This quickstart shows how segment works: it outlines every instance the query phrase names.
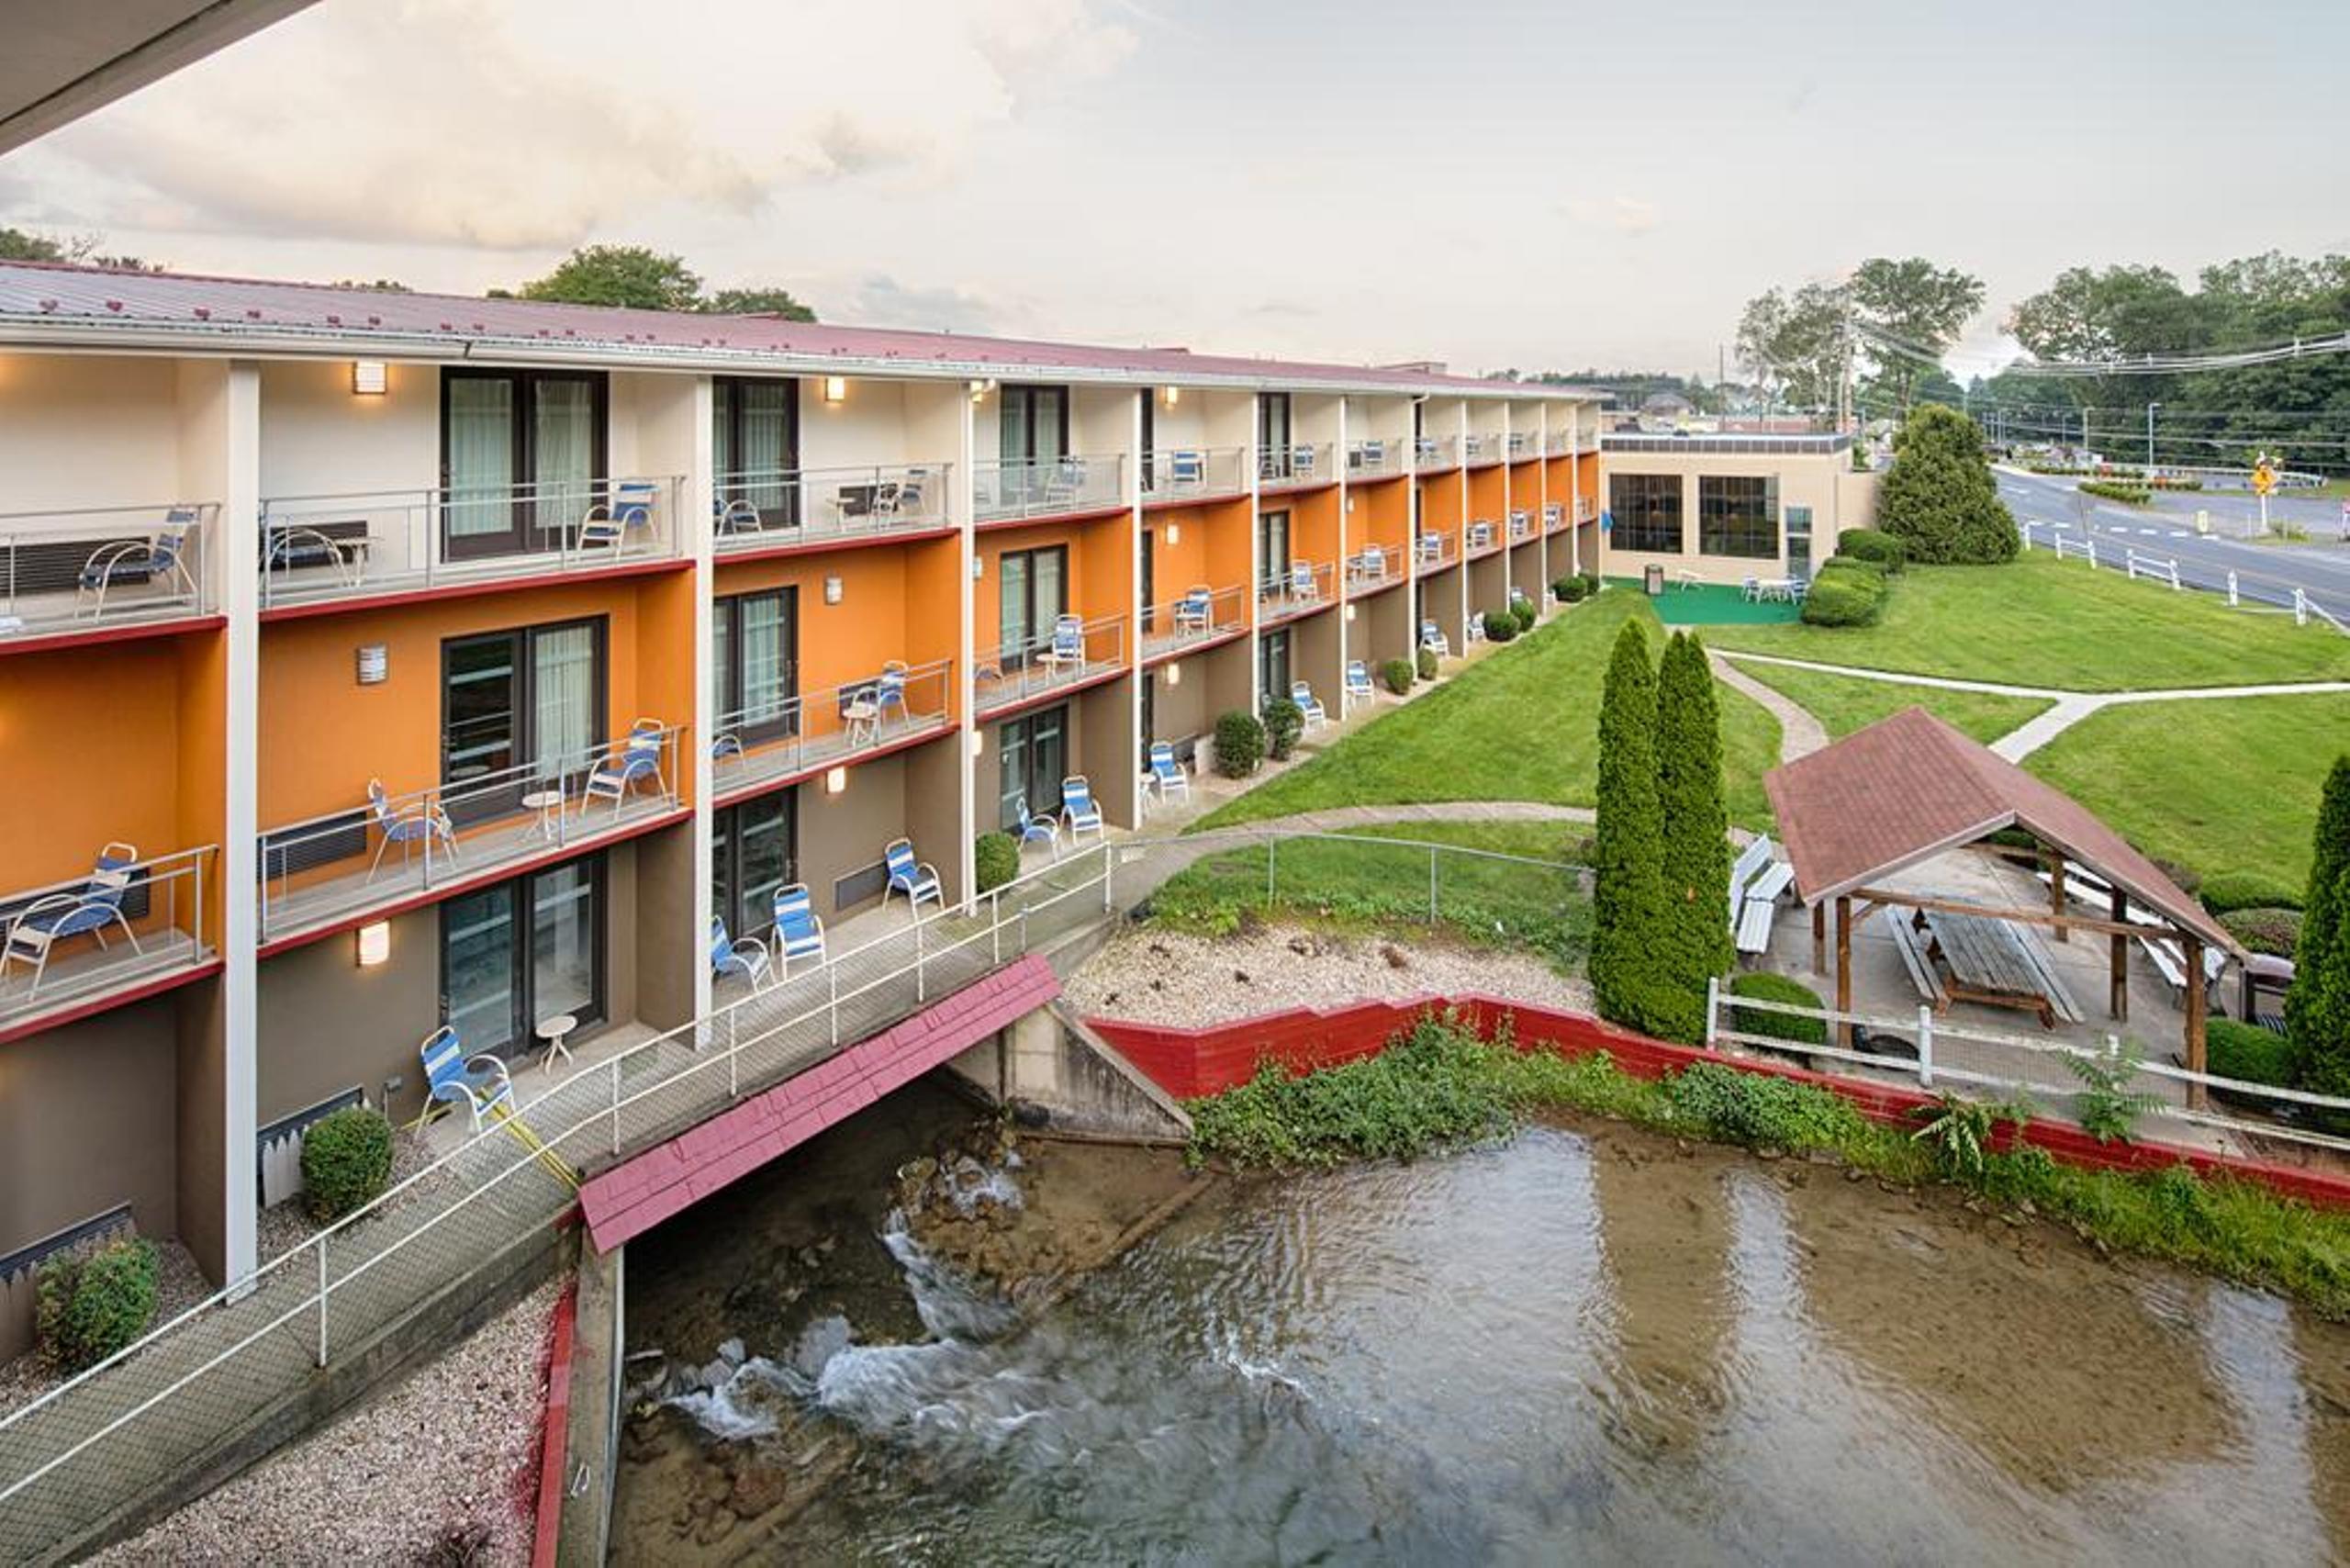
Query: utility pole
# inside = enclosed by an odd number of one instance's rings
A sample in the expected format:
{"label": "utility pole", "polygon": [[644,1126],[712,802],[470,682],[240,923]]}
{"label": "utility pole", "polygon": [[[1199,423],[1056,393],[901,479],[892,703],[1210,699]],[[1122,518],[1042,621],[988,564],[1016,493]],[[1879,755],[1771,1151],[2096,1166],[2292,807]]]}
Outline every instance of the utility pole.
{"label": "utility pole", "polygon": [[2147,453],[2146,466],[2150,476],[2155,465],[2155,412],[2162,406],[2158,401],[2149,401],[2147,408]]}

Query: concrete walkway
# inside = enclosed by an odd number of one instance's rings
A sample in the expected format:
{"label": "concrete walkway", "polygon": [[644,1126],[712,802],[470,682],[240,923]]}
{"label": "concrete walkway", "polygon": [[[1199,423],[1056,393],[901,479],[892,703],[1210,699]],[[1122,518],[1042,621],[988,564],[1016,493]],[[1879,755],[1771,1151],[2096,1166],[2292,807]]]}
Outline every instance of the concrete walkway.
{"label": "concrete walkway", "polygon": [[1785,764],[1824,748],[1830,741],[1823,725],[1810,711],[1773,688],[1739,670],[1722,654],[1708,649],[1710,666],[1718,680],[1760,705],[1778,722],[1781,733],[1779,761]]}

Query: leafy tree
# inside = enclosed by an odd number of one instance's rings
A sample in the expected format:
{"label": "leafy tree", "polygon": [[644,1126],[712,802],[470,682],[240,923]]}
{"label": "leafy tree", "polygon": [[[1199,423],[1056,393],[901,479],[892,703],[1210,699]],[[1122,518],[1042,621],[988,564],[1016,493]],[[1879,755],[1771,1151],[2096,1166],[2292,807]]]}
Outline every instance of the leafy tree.
{"label": "leafy tree", "polygon": [[677,255],[661,253],[643,246],[589,245],[576,250],[545,276],[525,284],[516,293],[526,299],[676,311],[697,309],[701,299],[701,279]]}
{"label": "leafy tree", "polygon": [[1974,423],[1954,410],[1935,403],[1917,408],[1896,436],[1895,458],[1879,494],[1877,527],[1901,539],[1911,562],[1989,564],[2011,559],[2020,547],[2015,519],[1998,497]]}
{"label": "leafy tree", "polygon": [[[1855,314],[1877,330],[1938,360],[1957,340],[1965,324],[1980,309],[1986,291],[1981,280],[1957,269],[1939,269],[1922,256],[1899,260],[1872,258],[1860,264],[1850,285]],[[1946,375],[1938,365],[1925,365],[1913,356],[1886,350],[1874,355],[1880,366],[1879,376],[1897,409],[1907,417],[1921,373]]]}
{"label": "leafy tree", "polygon": [[0,227],[0,260],[15,261],[62,262],[70,260],[65,244],[50,237],[9,227]]}
{"label": "leafy tree", "polygon": [[1662,936],[1659,954],[1668,985],[1691,1010],[1690,1027],[1675,1036],[1692,1041],[1702,1035],[1702,1014],[1696,1011],[1707,980],[1728,969],[1733,958],[1729,934],[1728,824],[1724,801],[1718,716],[1713,681],[1703,643],[1693,633],[1675,633],[1665,647],[1658,685],[1656,738],[1658,795],[1662,819],[1661,880]]}
{"label": "leafy tree", "polygon": [[1588,969],[1602,1016],[1639,1029],[1651,1027],[1660,933],[1663,833],[1656,750],[1657,686],[1644,626],[1628,621],[1617,639],[1606,675],[1598,718],[1599,756],[1594,852],[1594,929]]}
{"label": "leafy tree", "polygon": [[2337,756],[2325,783],[2312,840],[2312,861],[2295,958],[2295,973],[2285,1000],[2286,1032],[2299,1059],[2300,1088],[2327,1094],[2350,1094],[2350,756]]}
{"label": "leafy tree", "polygon": [[746,287],[716,290],[699,308],[712,313],[745,315],[771,315],[787,320],[811,322],[817,319],[812,309],[794,297],[789,291],[778,287]]}
{"label": "leafy tree", "polygon": [[0,260],[68,263],[131,272],[154,272],[162,270],[161,266],[133,256],[102,253],[99,249],[104,241],[95,235],[83,235],[65,240],[7,227],[0,227]]}
{"label": "leafy tree", "polygon": [[1735,345],[1740,361],[1777,393],[1780,399],[1797,407],[1818,409],[1832,406],[1845,361],[1847,296],[1841,287],[1814,284],[1802,286],[1790,297],[1775,287],[1749,301],[1741,316]]}
{"label": "leafy tree", "polygon": [[408,286],[396,280],[379,278],[375,280],[345,279],[338,280],[334,286],[340,287],[404,294],[413,292]]}

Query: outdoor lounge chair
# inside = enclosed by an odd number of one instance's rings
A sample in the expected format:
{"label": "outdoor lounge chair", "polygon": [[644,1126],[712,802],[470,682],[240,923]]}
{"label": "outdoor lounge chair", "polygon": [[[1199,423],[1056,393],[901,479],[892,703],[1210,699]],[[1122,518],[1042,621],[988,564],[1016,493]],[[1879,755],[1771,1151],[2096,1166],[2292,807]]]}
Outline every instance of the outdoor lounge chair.
{"label": "outdoor lounge chair", "polygon": [[1085,663],[1083,627],[1078,616],[1065,614],[1057,618],[1049,645],[1038,655],[1039,660],[1053,673],[1081,670]]}
{"label": "outdoor lounge chair", "polygon": [[1357,576],[1363,580],[1374,582],[1383,579],[1386,575],[1385,558],[1382,548],[1376,543],[1367,544],[1356,559]]}
{"label": "outdoor lounge chair", "polygon": [[885,663],[873,691],[873,700],[878,722],[886,722],[893,712],[901,721],[908,718],[906,689],[910,673],[909,668],[903,662],[892,660]]}
{"label": "outdoor lounge chair", "polygon": [[1319,601],[1319,591],[1313,567],[1308,563],[1299,562],[1290,566],[1288,576],[1288,593],[1290,598],[1300,603],[1311,603]]}
{"label": "outdoor lounge chair", "polygon": [[1179,797],[1188,801],[1189,778],[1176,760],[1172,745],[1166,742],[1153,742],[1149,750],[1149,777],[1163,803]]}
{"label": "outdoor lounge chair", "polygon": [[1313,444],[1301,443],[1293,446],[1290,455],[1290,474],[1292,478],[1301,481],[1311,481],[1315,476],[1316,453]]}
{"label": "outdoor lounge chair", "polygon": [[767,946],[755,936],[730,937],[723,916],[712,914],[710,929],[710,960],[714,980],[741,975],[755,991],[765,983],[772,959]]}
{"label": "outdoor lounge chair", "polygon": [[1349,706],[1357,702],[1367,702],[1375,700],[1375,691],[1366,661],[1350,660],[1346,666],[1342,689],[1342,702]]}
{"label": "outdoor lounge chair", "polygon": [[1493,543],[1493,524],[1488,521],[1472,521],[1467,527],[1467,546],[1472,549],[1484,549]]}
{"label": "outdoor lounge chair", "polygon": [[1024,794],[1015,798],[1016,832],[1023,851],[1031,844],[1042,842],[1049,847],[1055,859],[1060,857],[1060,823],[1052,814],[1032,812],[1027,797]]}
{"label": "outdoor lounge chair", "polygon": [[1308,731],[1326,722],[1326,712],[1314,694],[1309,683],[1302,680],[1292,683],[1291,699],[1301,711],[1304,717],[1304,728]]}
{"label": "outdoor lounge chair", "polygon": [[1419,647],[1434,652],[1440,657],[1450,657],[1452,652],[1447,636],[1433,619],[1421,622]]}
{"label": "outdoor lounge chair", "polygon": [[792,883],[778,889],[773,898],[773,958],[778,970],[778,979],[787,978],[793,958],[813,958],[821,964],[826,955],[823,922],[813,910],[811,894],[805,884]]}
{"label": "outdoor lounge chair", "polygon": [[169,583],[192,599],[196,590],[195,580],[185,560],[189,536],[200,521],[200,509],[190,504],[169,507],[162,527],[144,540],[121,540],[103,545],[87,559],[77,579],[76,613],[102,615],[107,591],[118,585]]}
{"label": "outdoor lounge chair", "polygon": [[429,862],[432,845],[437,841],[453,864],[458,860],[453,823],[438,801],[427,800],[408,807],[394,808],[380,778],[372,778],[366,788],[371,813],[382,837],[366,879],[371,882],[386,850],[396,842],[402,846],[404,866],[409,857],[413,844],[424,843]]}
{"label": "outdoor lounge chair", "polygon": [[1192,491],[1203,488],[1205,483],[1204,462],[1198,451],[1176,451],[1169,455],[1169,482],[1170,490]]}
{"label": "outdoor lounge chair", "polygon": [[1174,605],[1172,613],[1173,630],[1177,634],[1207,633],[1213,629],[1213,591],[1207,585],[1193,585]]}
{"label": "outdoor lounge chair", "polygon": [[1106,835],[1102,814],[1091,794],[1089,779],[1083,774],[1066,778],[1062,783],[1063,818],[1073,844],[1089,833],[1099,838]]}
{"label": "outdoor lounge chair", "polygon": [[740,497],[729,499],[722,496],[713,496],[715,533],[721,537],[755,533],[763,531],[763,521],[757,508],[747,499]]}
{"label": "outdoor lounge chair", "polygon": [[1443,552],[1443,539],[1441,534],[1431,532],[1418,535],[1417,545],[1420,560],[1425,564],[1436,564],[1441,562]]}
{"label": "outdoor lounge chair", "polygon": [[505,1062],[494,1054],[481,1053],[466,1058],[457,1028],[445,1024],[422,1041],[419,1051],[427,1081],[427,1120],[442,1105],[464,1105],[469,1110],[474,1129],[479,1131],[487,1116],[497,1112],[512,1113],[515,1092]]}
{"label": "outdoor lounge chair", "polygon": [[584,816],[593,801],[610,800],[617,817],[634,782],[650,777],[658,790],[666,795],[666,788],[661,767],[661,754],[666,727],[656,719],[638,718],[616,749],[610,750],[590,773],[580,797],[579,814]]}
{"label": "outdoor lounge chair", "polygon": [[934,902],[944,911],[943,888],[935,869],[930,863],[917,861],[911,841],[901,837],[885,846],[885,866],[887,876],[884,897],[885,904],[890,894],[902,892],[908,897],[910,911],[918,922],[922,902]]}
{"label": "outdoor lounge chair", "polygon": [[99,853],[89,878],[78,890],[49,893],[20,911],[7,924],[4,940],[0,940],[0,983],[5,983],[11,967],[22,963],[33,970],[26,996],[36,995],[56,942],[87,934],[104,949],[107,926],[118,925],[136,956],[143,952],[120,905],[140,860],[136,846],[118,842],[106,845]]}

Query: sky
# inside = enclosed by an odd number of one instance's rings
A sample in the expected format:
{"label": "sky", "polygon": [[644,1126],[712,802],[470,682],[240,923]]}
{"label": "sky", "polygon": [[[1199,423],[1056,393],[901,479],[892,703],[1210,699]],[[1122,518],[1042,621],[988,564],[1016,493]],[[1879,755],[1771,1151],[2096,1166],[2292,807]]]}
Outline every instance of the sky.
{"label": "sky", "polygon": [[1744,300],[1766,287],[1836,278],[1868,255],[1923,255],[1983,277],[1990,302],[1953,358],[1961,375],[1997,363],[2003,311],[2071,264],[2149,262],[2180,272],[2259,251],[2350,252],[2350,6],[2333,0],[2049,5],[1611,3],[1399,5],[1371,0],[322,0],[311,9],[0,161],[0,223],[80,235],[179,269],[322,280],[383,277],[465,294],[533,278],[581,242],[642,243],[680,254],[713,286],[786,286],[830,320],[1349,361],[1439,360],[1460,371],[1651,367],[1713,376]]}

